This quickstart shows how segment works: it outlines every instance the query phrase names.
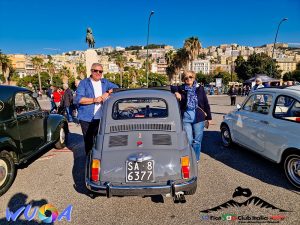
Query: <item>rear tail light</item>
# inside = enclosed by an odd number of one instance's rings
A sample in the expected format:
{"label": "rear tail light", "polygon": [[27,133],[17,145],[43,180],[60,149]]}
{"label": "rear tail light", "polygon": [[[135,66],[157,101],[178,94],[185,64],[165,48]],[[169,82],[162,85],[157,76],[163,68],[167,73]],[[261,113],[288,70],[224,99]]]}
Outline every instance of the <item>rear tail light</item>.
{"label": "rear tail light", "polygon": [[100,167],[100,160],[96,159],[94,159],[92,160],[91,175],[91,180],[95,182],[99,181]]}
{"label": "rear tail light", "polygon": [[181,163],[182,175],[184,179],[188,179],[190,176],[190,167],[189,156],[183,156],[185,157],[181,157]]}

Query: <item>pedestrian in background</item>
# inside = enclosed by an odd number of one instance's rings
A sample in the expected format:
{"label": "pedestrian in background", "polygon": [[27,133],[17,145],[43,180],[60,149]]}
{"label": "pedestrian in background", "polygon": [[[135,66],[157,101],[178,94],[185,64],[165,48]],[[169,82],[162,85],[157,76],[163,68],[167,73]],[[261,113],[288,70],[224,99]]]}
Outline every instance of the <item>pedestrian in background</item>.
{"label": "pedestrian in background", "polygon": [[68,85],[69,84],[63,84],[64,93],[62,98],[62,102],[61,104],[63,108],[66,113],[66,115],[68,122],[73,122],[72,113],[73,98],[73,94]]}
{"label": "pedestrian in background", "polygon": [[180,103],[180,107],[183,120],[183,125],[188,137],[188,141],[195,151],[197,162],[200,160],[201,145],[203,137],[204,127],[208,128],[209,124],[212,119],[211,114],[210,107],[204,88],[201,86],[197,86],[197,83],[195,79],[196,75],[193,71],[185,71],[182,77],[184,84],[180,86],[172,86],[171,91],[173,92]]}
{"label": "pedestrian in background", "polygon": [[230,97],[231,101],[231,106],[234,106],[236,103],[236,97],[238,93],[238,91],[236,87],[234,86],[236,85],[232,85],[230,88],[228,93]]}
{"label": "pedestrian in background", "polygon": [[251,90],[251,92],[253,92],[258,89],[260,88],[264,88],[264,85],[262,83],[262,79],[260,78],[256,78],[255,83],[256,83]]}
{"label": "pedestrian in background", "polygon": [[55,102],[56,110],[58,110],[58,108],[60,105],[61,100],[62,96],[61,97],[61,92],[59,92],[57,87],[53,87],[53,91],[52,96],[54,104]]}
{"label": "pedestrian in background", "polygon": [[99,124],[101,116],[101,107],[103,103],[109,96],[113,92],[113,88],[118,88],[118,86],[104,78],[102,78],[103,70],[102,64],[97,63],[93,63],[91,69],[91,73],[90,77],[80,81],[79,85],[76,91],[75,104],[79,105],[78,106],[78,118],[81,126],[85,144],[85,151],[87,155],[90,152],[93,146],[93,141],[98,132]]}
{"label": "pedestrian in background", "polygon": [[250,89],[250,85],[247,84],[246,87],[246,96],[248,96],[250,92],[251,88]]}

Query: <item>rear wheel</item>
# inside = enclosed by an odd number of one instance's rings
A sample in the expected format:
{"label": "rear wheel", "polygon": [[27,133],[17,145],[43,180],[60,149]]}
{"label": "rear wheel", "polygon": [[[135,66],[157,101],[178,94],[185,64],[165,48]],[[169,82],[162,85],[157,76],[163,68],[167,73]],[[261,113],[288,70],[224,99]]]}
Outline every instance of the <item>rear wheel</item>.
{"label": "rear wheel", "polygon": [[1,151],[0,154],[0,196],[2,195],[9,189],[13,182],[15,178],[16,173],[16,169],[12,156],[6,151]]}
{"label": "rear wheel", "polygon": [[67,134],[65,129],[62,125],[60,128],[58,141],[55,144],[55,148],[57,149],[61,149],[65,147],[66,147]]}
{"label": "rear wheel", "polygon": [[221,128],[221,132],[222,144],[224,147],[230,147],[232,144],[231,134],[228,126],[227,125],[223,125]]}
{"label": "rear wheel", "polygon": [[284,165],[284,169],[286,176],[288,179],[295,187],[300,188],[300,153],[292,153],[285,158]]}

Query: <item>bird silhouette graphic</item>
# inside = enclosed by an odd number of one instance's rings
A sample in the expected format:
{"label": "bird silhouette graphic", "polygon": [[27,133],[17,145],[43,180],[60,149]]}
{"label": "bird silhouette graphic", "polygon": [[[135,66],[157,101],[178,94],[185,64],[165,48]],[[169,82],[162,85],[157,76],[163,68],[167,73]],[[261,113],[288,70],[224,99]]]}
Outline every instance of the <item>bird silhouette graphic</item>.
{"label": "bird silhouette graphic", "polygon": [[249,197],[253,194],[252,193],[251,190],[248,188],[237,187],[234,192],[232,196],[234,198],[241,196],[244,197],[248,198],[246,201],[242,202],[238,202],[233,199],[230,200],[220,205],[213,208],[201,211],[199,212],[206,213],[217,212],[217,211],[230,208],[232,207],[236,207],[239,208],[245,206],[253,205],[257,206],[261,208],[265,208],[275,210],[279,210],[279,212],[292,212],[282,209],[281,209],[275,206],[256,196]]}

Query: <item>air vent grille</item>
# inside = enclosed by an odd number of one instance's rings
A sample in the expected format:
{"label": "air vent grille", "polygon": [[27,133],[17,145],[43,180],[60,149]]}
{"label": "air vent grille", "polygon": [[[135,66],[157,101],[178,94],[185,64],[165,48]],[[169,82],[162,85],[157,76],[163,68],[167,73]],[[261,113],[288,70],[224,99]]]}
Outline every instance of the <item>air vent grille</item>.
{"label": "air vent grille", "polygon": [[164,131],[171,131],[172,127],[171,128],[171,124],[128,124],[124,125],[120,125],[110,126],[110,132],[118,132],[135,131],[149,130]]}
{"label": "air vent grille", "polygon": [[154,134],[153,133],[152,138],[153,145],[172,145],[171,136],[168,134]]}
{"label": "air vent grille", "polygon": [[128,145],[128,135],[119,135],[115,136],[110,136],[109,139],[109,147],[113,147],[126,146]]}

